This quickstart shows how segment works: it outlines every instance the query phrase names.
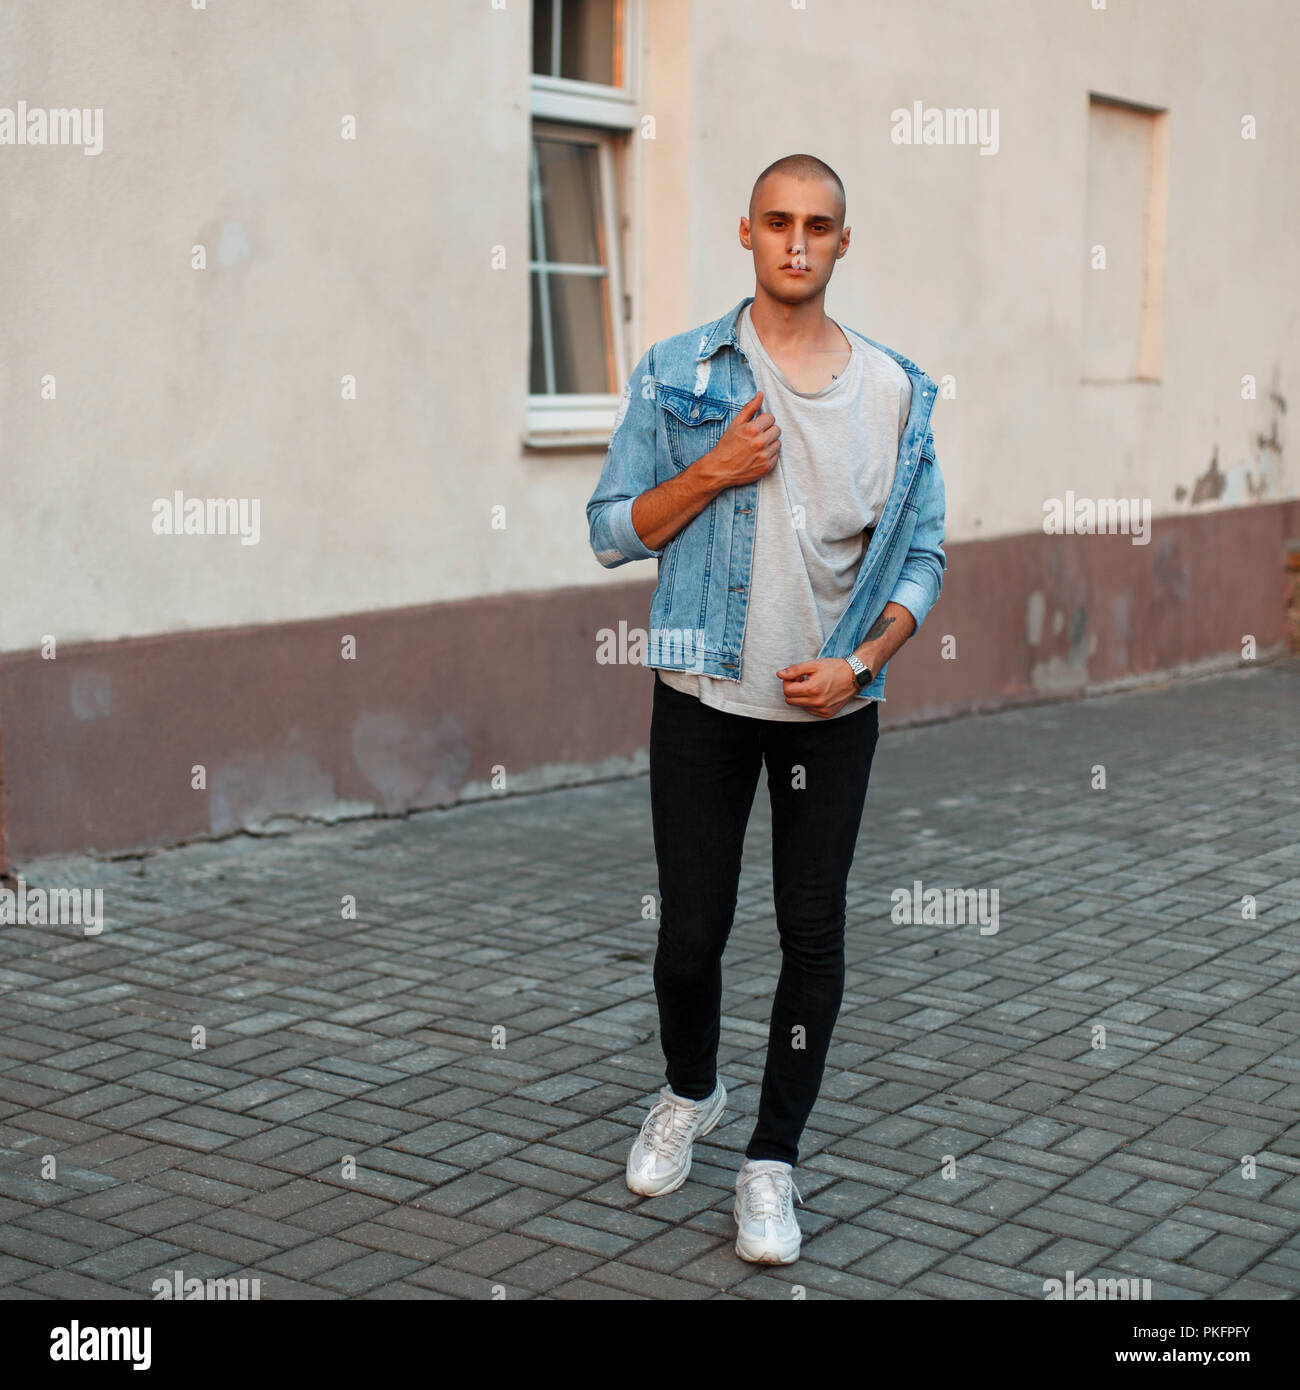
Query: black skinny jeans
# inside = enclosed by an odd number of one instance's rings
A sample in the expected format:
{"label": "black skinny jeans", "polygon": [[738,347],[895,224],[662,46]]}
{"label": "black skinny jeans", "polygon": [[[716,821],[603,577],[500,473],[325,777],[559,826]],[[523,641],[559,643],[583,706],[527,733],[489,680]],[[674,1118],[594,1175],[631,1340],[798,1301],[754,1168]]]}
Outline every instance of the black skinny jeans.
{"label": "black skinny jeans", "polygon": [[650,741],[650,790],[660,893],[660,918],[654,975],[667,1080],[674,1093],[688,1099],[706,1098],[715,1088],[721,1005],[721,961],[735,912],[744,837],[761,766],[766,762],[772,817],[774,895],[782,965],[773,1005],[757,1123],[745,1157],[796,1163],[800,1136],[816,1099],[844,989],[846,890],[879,729],[876,702],[845,716],[813,722],[757,719],[720,711],[663,683],[656,671]]}

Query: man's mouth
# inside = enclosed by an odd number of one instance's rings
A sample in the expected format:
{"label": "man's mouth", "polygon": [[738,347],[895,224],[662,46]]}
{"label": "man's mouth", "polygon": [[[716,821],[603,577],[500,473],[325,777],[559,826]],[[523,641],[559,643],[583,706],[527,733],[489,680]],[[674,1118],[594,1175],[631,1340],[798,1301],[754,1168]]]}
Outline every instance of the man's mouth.
{"label": "man's mouth", "polygon": [[810,273],[810,267],[798,267],[791,265],[783,265],[780,268],[791,273],[798,274],[806,274]]}

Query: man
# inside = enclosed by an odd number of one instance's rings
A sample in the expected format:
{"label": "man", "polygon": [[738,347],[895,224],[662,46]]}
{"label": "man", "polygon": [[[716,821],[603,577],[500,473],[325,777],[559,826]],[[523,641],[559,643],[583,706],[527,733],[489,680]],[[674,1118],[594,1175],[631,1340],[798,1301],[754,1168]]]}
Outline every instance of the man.
{"label": "man", "polygon": [[667,1080],[628,1155],[628,1188],[647,1197],[675,1191],[690,1173],[692,1144],[720,1121],[727,1096],[716,1073],[723,955],[736,904],[743,841],[760,768],[766,764],[772,816],[774,896],[783,962],[773,1004],[757,1121],[736,1186],[737,1255],[754,1262],[792,1263],[802,1240],[791,1197],[799,1139],[818,1093],[843,991],[846,888],[877,738],[886,662],[922,623],[942,584],[945,493],[928,426],[935,383],[909,360],[826,316],[823,299],[835,264],[850,248],[843,185],[830,167],[810,155],[790,155],[760,173],[739,226],[740,244],[753,255],[756,291],[722,319],[655,344],[642,358],[626,388],[600,480],[587,507],[592,548],[604,566],[658,558],[647,664],[656,668],[650,738],[650,790],[660,892],[660,920],[654,975]]}

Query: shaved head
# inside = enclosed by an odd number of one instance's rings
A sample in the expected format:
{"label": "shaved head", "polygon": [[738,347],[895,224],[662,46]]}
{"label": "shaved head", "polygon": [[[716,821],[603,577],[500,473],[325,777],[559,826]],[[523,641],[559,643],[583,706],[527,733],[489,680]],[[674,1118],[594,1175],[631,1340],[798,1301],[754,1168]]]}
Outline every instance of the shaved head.
{"label": "shaved head", "polygon": [[839,212],[839,222],[843,225],[846,212],[846,200],[843,184],[833,169],[817,157],[807,154],[793,154],[778,159],[762,171],[756,180],[751,193],[748,216],[752,222],[758,205],[758,197],[762,184],[772,174],[784,174],[799,179],[818,179],[825,180],[834,185]]}

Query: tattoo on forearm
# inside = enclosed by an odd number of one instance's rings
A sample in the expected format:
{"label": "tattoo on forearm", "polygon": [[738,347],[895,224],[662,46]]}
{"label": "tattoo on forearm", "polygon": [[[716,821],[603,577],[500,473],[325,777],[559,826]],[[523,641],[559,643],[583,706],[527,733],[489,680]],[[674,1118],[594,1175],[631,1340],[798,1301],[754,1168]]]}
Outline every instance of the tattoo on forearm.
{"label": "tattoo on forearm", "polygon": [[881,636],[891,624],[895,621],[894,617],[881,615],[873,625],[870,630],[866,635],[864,641],[871,641]]}

